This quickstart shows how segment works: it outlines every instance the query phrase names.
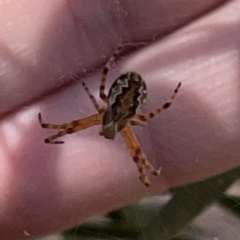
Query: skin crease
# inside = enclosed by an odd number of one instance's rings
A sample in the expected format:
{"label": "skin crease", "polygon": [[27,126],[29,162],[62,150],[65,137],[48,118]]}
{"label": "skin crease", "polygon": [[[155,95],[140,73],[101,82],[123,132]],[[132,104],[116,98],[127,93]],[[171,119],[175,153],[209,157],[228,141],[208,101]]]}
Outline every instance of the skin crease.
{"label": "skin crease", "polygon": [[[51,0],[53,1],[23,1],[2,1],[0,8],[1,43],[0,68],[1,77],[0,102],[1,119],[0,166],[0,225],[1,239],[21,239],[58,232],[81,223],[89,217],[135,202],[144,197],[159,193],[170,188],[209,177],[225,171],[239,165],[240,148],[239,107],[239,13],[240,1],[230,1],[211,12],[204,14],[209,8],[221,1],[170,1],[152,1],[146,5],[146,0],[134,4],[130,1],[119,2],[105,1],[95,1],[93,6],[87,2]],[[101,75],[101,69],[118,44],[124,42],[133,44],[152,41],[141,49],[126,56],[121,56],[108,78],[110,82],[122,73],[130,70],[138,72],[146,81],[148,89],[148,99],[143,111],[147,113],[164,103],[181,80],[182,86],[171,108],[150,121],[147,126],[134,128],[137,136],[149,160],[154,166],[163,168],[160,177],[149,176],[152,186],[146,189],[138,179],[138,172],[119,133],[114,141],[109,141],[98,135],[100,125],[79,133],[64,137],[65,144],[56,146],[43,144],[43,140],[55,131],[41,129],[37,121],[37,113],[41,112],[45,121],[53,123],[60,123],[69,121],[95,113],[95,109],[78,81],[60,91],[56,91],[57,87],[69,81],[70,77],[92,71],[84,80],[97,98]],[[155,36],[162,36],[167,29],[177,28],[189,18],[188,23],[184,28],[180,28],[165,38],[153,41]],[[194,20],[189,20],[201,12],[202,16]],[[42,98],[47,91],[52,91],[48,97]]]}

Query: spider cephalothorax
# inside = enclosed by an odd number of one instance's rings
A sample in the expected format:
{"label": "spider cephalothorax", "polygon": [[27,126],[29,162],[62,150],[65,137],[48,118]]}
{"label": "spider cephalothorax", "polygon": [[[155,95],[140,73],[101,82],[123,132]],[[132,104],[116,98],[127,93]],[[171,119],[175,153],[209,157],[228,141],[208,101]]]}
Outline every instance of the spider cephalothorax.
{"label": "spider cephalothorax", "polygon": [[73,133],[93,126],[102,124],[102,128],[99,134],[108,139],[114,139],[117,132],[121,132],[122,137],[123,137],[131,155],[138,168],[140,175],[140,179],[145,186],[149,186],[150,182],[145,172],[145,168],[150,171],[154,175],[160,175],[160,169],[155,169],[148,161],[130,125],[142,125],[162,111],[169,108],[180,87],[181,83],[179,83],[169,101],[168,101],[160,107],[147,114],[139,114],[140,111],[146,100],[147,95],[146,84],[139,74],[135,72],[128,72],[117,78],[111,87],[107,96],[105,93],[105,87],[107,74],[121,48],[120,46],[114,53],[105,66],[103,70],[102,78],[100,88],[100,98],[108,105],[105,107],[100,107],[95,98],[90,92],[84,82],[82,83],[88,95],[98,112],[87,117],[63,124],[52,124],[44,123],[42,120],[41,114],[38,115],[40,124],[43,128],[60,129],[60,131],[53,135],[45,139],[45,143],[61,144],[63,141],[54,140],[64,135]]}
{"label": "spider cephalothorax", "polygon": [[140,112],[141,108],[145,103],[147,95],[146,85],[144,81],[138,73],[132,72],[128,72],[123,74],[117,79],[115,81],[111,87],[109,91],[107,105],[107,109],[103,116],[102,129],[99,135],[102,135],[109,139],[115,139],[116,133],[120,131],[124,128],[128,121],[130,119]]}

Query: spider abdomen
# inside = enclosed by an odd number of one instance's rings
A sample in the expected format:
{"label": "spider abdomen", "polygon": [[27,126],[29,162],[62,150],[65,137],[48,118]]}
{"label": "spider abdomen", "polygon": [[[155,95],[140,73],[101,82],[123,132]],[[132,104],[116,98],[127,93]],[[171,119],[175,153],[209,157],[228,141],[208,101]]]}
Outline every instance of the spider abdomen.
{"label": "spider abdomen", "polygon": [[128,72],[123,74],[118,78],[115,81],[112,85],[109,91],[108,98],[108,106],[111,110],[114,120],[125,119],[129,119],[133,117],[137,112],[139,112],[141,108],[144,104],[146,100],[147,94],[146,84],[142,78],[138,73],[134,72]]}
{"label": "spider abdomen", "polygon": [[125,126],[128,120],[132,118],[134,115],[140,111],[146,100],[147,94],[146,84],[139,74],[135,72],[128,72],[123,74],[118,78],[114,82],[109,91],[108,98],[108,104],[107,109],[103,116],[103,126],[101,134],[110,139],[114,139],[116,132],[121,131]]}

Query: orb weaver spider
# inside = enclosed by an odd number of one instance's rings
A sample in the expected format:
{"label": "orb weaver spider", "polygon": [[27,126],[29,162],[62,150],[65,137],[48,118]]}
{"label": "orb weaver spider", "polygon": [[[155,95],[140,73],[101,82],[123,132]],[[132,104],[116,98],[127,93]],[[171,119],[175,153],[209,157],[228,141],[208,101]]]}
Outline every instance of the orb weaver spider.
{"label": "orb weaver spider", "polygon": [[65,135],[80,131],[96,125],[103,125],[99,134],[108,139],[114,139],[117,132],[120,132],[129,150],[130,154],[138,168],[140,175],[139,179],[146,187],[150,186],[150,182],[147,175],[146,176],[145,168],[154,175],[159,175],[162,168],[155,169],[147,159],[130,125],[144,125],[145,122],[151,119],[165,109],[169,108],[177,93],[182,83],[179,83],[169,100],[160,107],[153,111],[147,114],[140,114],[141,109],[145,103],[147,95],[147,91],[145,82],[137,72],[128,72],[117,78],[110,88],[108,95],[105,94],[105,86],[108,73],[118,54],[120,53],[121,47],[119,47],[110,58],[103,69],[100,87],[100,98],[108,105],[104,107],[100,107],[94,96],[93,96],[84,82],[82,84],[98,113],[67,123],[61,124],[51,124],[43,122],[41,114],[38,115],[39,122],[42,128],[59,129],[60,131],[53,135],[45,139],[45,143],[60,144],[65,143],[61,141],[54,140]]}

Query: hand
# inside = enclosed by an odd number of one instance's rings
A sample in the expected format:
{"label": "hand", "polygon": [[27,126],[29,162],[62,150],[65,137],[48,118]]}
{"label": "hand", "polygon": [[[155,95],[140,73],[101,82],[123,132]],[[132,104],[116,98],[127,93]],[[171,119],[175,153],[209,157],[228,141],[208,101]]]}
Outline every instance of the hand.
{"label": "hand", "polygon": [[[239,0],[232,1],[211,12],[207,10],[217,8],[219,1],[181,1],[171,1],[171,5],[164,0],[148,2],[144,1],[112,3],[105,1],[96,1],[95,4],[60,1],[25,1],[12,2],[1,6],[1,67],[1,135],[0,196],[1,216],[0,221],[1,239],[14,239],[31,236],[37,236],[59,231],[84,222],[87,218],[136,201],[150,194],[157,194],[169,188],[206,178],[239,165],[239,94],[238,83],[239,13],[238,15]],[[123,42],[135,46],[142,42],[148,43],[144,47],[128,56],[120,57],[114,70],[110,72],[108,85],[120,74],[129,70],[135,70],[144,77],[148,86],[148,101],[143,110],[146,113],[161,105],[171,94],[178,82],[182,81],[182,86],[171,108],[150,121],[146,126],[133,128],[150,162],[156,167],[162,167],[162,174],[158,177],[149,175],[152,184],[151,188],[145,188],[138,179],[138,172],[120,135],[113,141],[109,141],[100,136],[98,127],[64,137],[65,145],[47,145],[42,141],[55,131],[41,129],[37,120],[37,114],[41,112],[45,121],[53,123],[61,123],[92,114],[95,110],[79,81],[72,81],[73,77],[79,75],[84,79],[93,93],[97,97],[101,74],[101,69],[116,47]],[[178,29],[172,34],[157,41],[153,38]],[[71,86],[66,85],[59,90],[59,86],[72,82]],[[187,26],[180,28],[184,22]]]}

